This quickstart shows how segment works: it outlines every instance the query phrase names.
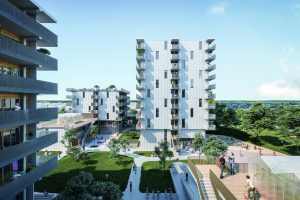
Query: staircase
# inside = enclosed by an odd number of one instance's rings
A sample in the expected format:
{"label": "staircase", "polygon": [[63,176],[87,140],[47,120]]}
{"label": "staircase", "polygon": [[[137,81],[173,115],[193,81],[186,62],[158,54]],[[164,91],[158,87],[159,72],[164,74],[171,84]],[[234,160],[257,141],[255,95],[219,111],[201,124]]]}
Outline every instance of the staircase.
{"label": "staircase", "polygon": [[209,178],[202,178],[204,179],[200,179],[201,188],[203,189],[204,196],[204,200],[217,200],[217,199],[214,192],[213,187]]}

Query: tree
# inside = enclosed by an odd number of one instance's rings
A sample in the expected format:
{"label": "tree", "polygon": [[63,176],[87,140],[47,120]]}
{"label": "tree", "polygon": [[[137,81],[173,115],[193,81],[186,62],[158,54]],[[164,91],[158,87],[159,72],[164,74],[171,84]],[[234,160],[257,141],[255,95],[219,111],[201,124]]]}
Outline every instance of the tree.
{"label": "tree", "polygon": [[216,137],[217,136],[210,136],[206,141],[203,147],[203,152],[204,152],[206,156],[218,157],[222,154],[226,152],[228,148],[226,144],[221,140]]}
{"label": "tree", "polygon": [[109,143],[108,146],[108,147],[110,150],[110,158],[117,158],[120,150],[119,143],[118,139],[114,138],[112,138]]}
{"label": "tree", "polygon": [[129,142],[127,138],[125,137],[119,139],[119,144],[121,149],[124,153],[126,156],[126,151],[128,150],[129,146]]}
{"label": "tree", "polygon": [[40,48],[36,50],[42,53],[47,55],[51,55],[51,52],[47,49],[43,48]]}
{"label": "tree", "polygon": [[167,158],[169,158],[173,157],[173,152],[169,150],[169,142],[167,141],[162,141],[157,144],[159,145],[154,148],[154,155],[156,155],[159,159],[159,163],[160,165],[163,169],[165,171],[166,164],[167,162]]}
{"label": "tree", "polygon": [[216,118],[215,123],[217,127],[220,127],[231,128],[235,126],[239,123],[235,110],[231,108],[224,104],[222,104],[216,103],[216,108],[215,112],[216,114]]}
{"label": "tree", "polygon": [[92,125],[90,132],[91,137],[94,139],[94,147],[96,144],[96,140],[95,139],[99,132],[99,128],[95,125]]}
{"label": "tree", "polygon": [[111,85],[107,87],[108,90],[115,89],[117,87],[115,85]]}
{"label": "tree", "polygon": [[265,129],[273,129],[274,127],[274,116],[270,108],[263,104],[259,103],[255,103],[247,110],[245,112],[243,116],[241,121],[242,123],[242,128],[251,132],[254,133],[254,136],[258,136],[258,139],[260,139],[260,133]]}
{"label": "tree", "polygon": [[56,198],[56,200],[67,200],[71,199],[76,200],[96,200],[98,196],[102,196],[104,200],[121,200],[122,196],[122,191],[121,191],[119,186],[113,183],[109,182],[105,183],[103,182],[95,181],[95,180],[92,174],[88,172],[81,171],[78,175],[71,178],[67,183],[65,187],[61,193]]}
{"label": "tree", "polygon": [[205,139],[202,134],[198,133],[196,133],[192,143],[194,148],[194,149],[199,151],[199,160],[200,158],[201,152],[201,148],[203,147],[205,140]]}

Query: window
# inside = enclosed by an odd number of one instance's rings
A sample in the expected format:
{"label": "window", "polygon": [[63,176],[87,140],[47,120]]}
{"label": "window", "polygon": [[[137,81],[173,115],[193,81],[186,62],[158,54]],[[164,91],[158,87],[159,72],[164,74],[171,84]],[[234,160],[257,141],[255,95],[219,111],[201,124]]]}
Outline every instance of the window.
{"label": "window", "polygon": [[159,51],[156,51],[156,59],[159,59]]}
{"label": "window", "polygon": [[199,99],[199,107],[202,107],[202,99]]}
{"label": "window", "polygon": [[156,117],[159,117],[159,108],[156,108]]}
{"label": "window", "polygon": [[168,107],[167,106],[168,99],[164,99],[164,107]]}
{"label": "window", "polygon": [[167,79],[167,70],[165,70],[164,73],[164,78]]}
{"label": "window", "polygon": [[164,49],[167,50],[168,41],[164,41]]}
{"label": "window", "polygon": [[103,105],[103,99],[101,99],[100,102],[101,105]]}
{"label": "window", "polygon": [[182,98],[185,98],[185,89],[183,89],[182,92]]}
{"label": "window", "polygon": [[151,92],[150,94],[150,89],[147,89],[147,98],[150,98],[150,96]]}
{"label": "window", "polygon": [[191,108],[190,111],[190,117],[193,117],[193,108]]}
{"label": "window", "polygon": [[199,50],[202,50],[202,41],[199,41]]}
{"label": "window", "polygon": [[89,111],[91,111],[91,106],[89,106]]}
{"label": "window", "polygon": [[109,98],[109,91],[107,91],[107,98]]}
{"label": "window", "polygon": [[115,106],[113,106],[113,112],[115,112]]}
{"label": "window", "polygon": [[192,79],[190,80],[191,88],[195,87],[194,86],[194,79]]}
{"label": "window", "polygon": [[79,105],[79,99],[77,99],[77,103],[75,104]]}
{"label": "window", "polygon": [[202,76],[202,70],[199,70],[199,78],[203,77]]}
{"label": "window", "polygon": [[182,60],[182,68],[185,69],[185,60]]}
{"label": "window", "polygon": [[194,51],[191,51],[190,54],[190,58],[191,60],[194,59]]}
{"label": "window", "polygon": [[150,128],[150,119],[148,117],[147,122],[147,128]]}
{"label": "window", "polygon": [[182,122],[182,128],[185,128],[185,119],[183,117]]}
{"label": "window", "polygon": [[107,119],[109,119],[109,113],[107,113]]}
{"label": "window", "polygon": [[160,80],[156,79],[156,88],[159,88],[159,81]]}
{"label": "window", "polygon": [[83,98],[85,98],[85,92],[83,90]]}

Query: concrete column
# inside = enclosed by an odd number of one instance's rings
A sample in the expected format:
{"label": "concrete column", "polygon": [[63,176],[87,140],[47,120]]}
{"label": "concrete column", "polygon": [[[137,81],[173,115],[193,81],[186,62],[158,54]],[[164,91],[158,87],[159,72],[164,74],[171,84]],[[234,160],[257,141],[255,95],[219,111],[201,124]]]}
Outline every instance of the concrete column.
{"label": "concrete column", "polygon": [[34,192],[34,184],[30,185],[29,187],[27,187],[25,191],[26,191],[26,200],[33,200],[34,198],[34,194],[33,196]]}

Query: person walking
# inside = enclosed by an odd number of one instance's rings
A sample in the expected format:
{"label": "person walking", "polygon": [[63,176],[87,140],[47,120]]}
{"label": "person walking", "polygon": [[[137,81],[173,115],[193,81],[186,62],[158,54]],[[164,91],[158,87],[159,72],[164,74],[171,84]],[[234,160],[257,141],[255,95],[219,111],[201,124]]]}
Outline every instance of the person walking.
{"label": "person walking", "polygon": [[231,152],[231,154],[229,158],[230,170],[230,174],[233,175],[235,174],[235,157],[233,152]]}
{"label": "person walking", "polygon": [[186,172],[185,176],[186,174],[186,182],[188,182],[188,173]]}
{"label": "person walking", "polygon": [[225,163],[226,161],[224,157],[226,155],[222,155],[219,160],[220,164],[221,171],[220,175],[220,179],[223,179],[225,177],[223,175],[225,167]]}
{"label": "person walking", "polygon": [[247,195],[248,199],[254,199],[250,197],[250,194],[251,192],[254,193],[255,196],[255,187],[249,175],[246,175],[246,182],[245,189],[247,189]]}
{"label": "person walking", "polygon": [[132,192],[132,181],[130,181],[130,192]]}

